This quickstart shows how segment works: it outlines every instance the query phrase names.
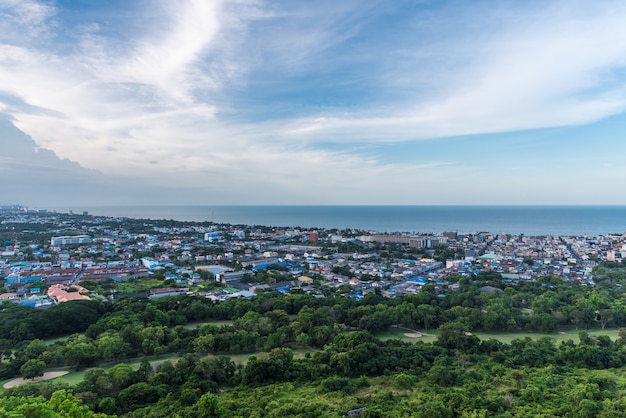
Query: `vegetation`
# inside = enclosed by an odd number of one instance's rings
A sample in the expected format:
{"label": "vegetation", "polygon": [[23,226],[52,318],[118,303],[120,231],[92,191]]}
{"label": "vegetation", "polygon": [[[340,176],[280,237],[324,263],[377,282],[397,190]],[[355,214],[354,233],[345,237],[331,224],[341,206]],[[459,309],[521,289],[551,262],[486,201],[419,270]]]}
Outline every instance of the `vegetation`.
{"label": "vegetation", "polygon": [[[365,406],[364,416],[503,416],[621,416],[626,405],[622,394],[626,389],[626,298],[621,287],[623,275],[604,266],[595,288],[546,277],[537,282],[504,287],[498,274],[452,278],[460,287],[441,298],[432,286],[424,286],[420,293],[390,299],[371,293],[359,301],[346,297],[318,298],[301,294],[263,293],[251,299],[239,299],[216,303],[196,295],[153,299],[123,298],[115,302],[74,301],[42,311],[6,303],[1,306],[0,337],[1,358],[0,379],[41,377],[46,368],[71,368],[82,372],[82,379],[71,384],[62,379],[32,383],[7,389],[0,395],[0,416],[117,416],[140,417],[183,416],[339,416]],[[487,285],[502,288],[503,292],[480,290]],[[528,331],[545,335],[529,338]],[[607,333],[589,332],[593,329],[606,329]],[[418,331],[426,338],[413,338]],[[47,339],[70,334],[67,338]],[[500,340],[488,336],[504,335]]]}

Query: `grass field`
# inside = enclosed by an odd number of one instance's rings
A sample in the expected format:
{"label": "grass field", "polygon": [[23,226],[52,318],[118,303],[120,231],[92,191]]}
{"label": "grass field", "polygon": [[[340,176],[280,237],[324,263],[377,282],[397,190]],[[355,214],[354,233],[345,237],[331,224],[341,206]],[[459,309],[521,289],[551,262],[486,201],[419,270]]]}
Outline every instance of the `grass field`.
{"label": "grass field", "polygon": [[232,325],[234,321],[228,320],[209,320],[211,321],[192,322],[185,324],[184,327],[190,329],[195,329],[201,326],[201,325],[210,324],[219,326],[228,325]]}
{"label": "grass field", "polygon": [[[248,361],[250,357],[254,356],[260,359],[267,358],[269,352],[254,352],[256,353],[237,354],[233,354],[227,355],[234,363],[239,364],[245,365]],[[297,348],[292,350],[294,355],[294,359],[300,359],[305,357],[307,353],[314,354],[317,350],[310,348]]]}
{"label": "grass field", "polygon": [[52,338],[42,340],[47,345],[51,345],[57,342],[62,342],[67,340],[70,336],[71,335],[66,335],[64,336]]}
{"label": "grass field", "polygon": [[[558,332],[549,334],[543,333],[521,332],[497,333],[475,332],[474,335],[483,340],[492,338],[508,344],[513,340],[528,337],[535,339],[546,337],[550,338],[557,344],[570,339],[578,343],[580,330],[570,329],[565,329]],[[416,335],[411,330],[400,328],[391,328],[386,331],[374,334],[380,340],[397,339],[413,343],[419,341],[430,343],[436,341],[436,331],[430,331],[419,337],[405,335]],[[257,352],[253,353],[235,354],[226,355],[237,364],[245,365],[251,357],[264,358],[268,356],[268,352]],[[57,378],[66,382],[71,385],[75,385],[84,379],[85,370],[72,371],[68,374]],[[604,330],[598,329],[584,330],[591,336],[607,335],[613,340],[618,339],[618,329],[608,328]],[[158,358],[149,357],[150,363],[154,366],[168,360],[174,362],[180,357],[176,354],[166,354]],[[293,350],[295,359],[304,358],[308,352],[312,354],[317,351],[311,348],[297,348]],[[220,325],[233,323],[230,321],[208,321],[199,323],[190,323],[185,326],[189,328],[195,328],[206,323]],[[119,361],[129,365],[136,370],[139,366],[141,359],[135,359],[131,361]],[[46,340],[49,345],[68,336]],[[98,366],[106,370],[110,369],[115,363]],[[12,379],[8,379],[0,382],[0,392],[4,391],[1,386]]]}
{"label": "grass field", "polygon": [[154,288],[163,287],[163,280],[161,280],[150,278],[144,278],[136,280],[131,280],[124,282],[120,282],[116,284],[116,292],[120,293],[137,292],[145,291]]}
{"label": "grass field", "polygon": [[[570,339],[577,343],[579,342],[579,331],[585,331],[591,336],[607,335],[613,340],[618,339],[618,330],[613,328],[604,330],[598,329],[582,330],[566,329],[553,333],[539,333],[520,331],[516,332],[502,333],[473,332],[473,334],[482,340],[491,339],[495,339],[505,343],[509,343],[513,340],[528,337],[535,340],[544,337],[552,338],[556,344]],[[427,343],[436,341],[436,331],[429,331],[427,335],[416,338],[409,337],[404,335],[412,331],[400,328],[391,328],[386,331],[374,334],[376,337],[382,340],[395,339],[399,339],[406,342],[413,342],[422,341]]]}
{"label": "grass field", "polygon": [[413,343],[418,341],[422,341],[426,343],[430,343],[436,341],[436,336],[433,331],[429,331],[427,334],[417,338],[415,337],[409,337],[404,334],[414,334],[411,330],[400,328],[391,328],[387,330],[374,335],[381,340],[395,339],[399,339],[403,341]]}
{"label": "grass field", "polygon": [[[79,383],[83,380],[86,370],[79,370],[67,369],[71,371],[67,374],[54,379],[64,381],[73,386]],[[250,357],[255,356],[258,358],[264,358],[268,356],[268,352],[257,352],[253,353],[233,354],[225,355],[237,364],[245,365],[248,361]],[[152,357],[148,357],[149,362],[155,367],[165,361],[170,361],[174,363],[181,357],[176,354],[171,353],[163,355],[158,358]],[[313,353],[317,351],[311,348],[297,348],[293,350],[295,360],[296,359],[304,358],[307,353]],[[131,361],[119,361],[119,363],[124,363],[129,365],[136,371],[139,367],[141,359],[134,359]],[[112,368],[116,363],[95,366],[106,370]],[[2,386],[15,378],[12,378],[0,381],[0,393],[4,391]]]}
{"label": "grass field", "polygon": [[481,339],[486,339],[493,338],[506,343],[510,343],[513,339],[520,338],[529,337],[533,339],[538,339],[542,337],[547,337],[553,339],[557,344],[570,339],[577,343],[579,342],[579,331],[586,331],[591,337],[603,335],[609,336],[612,340],[616,340],[618,337],[618,329],[607,329],[603,330],[599,329],[585,330],[565,330],[558,332],[546,334],[546,333],[519,332],[511,333],[488,333],[476,332],[475,335]]}

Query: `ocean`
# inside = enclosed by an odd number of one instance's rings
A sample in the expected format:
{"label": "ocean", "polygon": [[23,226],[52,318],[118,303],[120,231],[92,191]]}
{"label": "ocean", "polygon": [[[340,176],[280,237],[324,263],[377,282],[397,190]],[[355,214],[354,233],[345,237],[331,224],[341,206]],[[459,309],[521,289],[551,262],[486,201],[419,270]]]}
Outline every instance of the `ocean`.
{"label": "ocean", "polygon": [[455,231],[461,234],[483,232],[534,235],[590,235],[621,234],[626,231],[626,206],[109,206],[105,207],[80,207],[55,209],[66,212],[72,210],[77,213],[84,211],[97,215],[149,219],[170,219],[182,221],[209,221],[217,223],[287,227],[339,229],[355,229],[382,232],[435,233]]}

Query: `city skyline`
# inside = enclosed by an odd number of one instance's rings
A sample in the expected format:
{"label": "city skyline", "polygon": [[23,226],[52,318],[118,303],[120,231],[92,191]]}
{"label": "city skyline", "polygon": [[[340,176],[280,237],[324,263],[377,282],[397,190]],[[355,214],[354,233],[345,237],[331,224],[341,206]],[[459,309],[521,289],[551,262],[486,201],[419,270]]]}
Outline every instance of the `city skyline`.
{"label": "city skyline", "polygon": [[91,2],[8,0],[0,3],[0,190],[5,202],[31,205],[100,204],[626,204],[623,194],[613,189],[626,179],[622,160],[626,147],[621,135],[626,124],[624,78],[626,63],[626,5],[619,2],[559,1],[555,2],[358,1],[185,1]]}

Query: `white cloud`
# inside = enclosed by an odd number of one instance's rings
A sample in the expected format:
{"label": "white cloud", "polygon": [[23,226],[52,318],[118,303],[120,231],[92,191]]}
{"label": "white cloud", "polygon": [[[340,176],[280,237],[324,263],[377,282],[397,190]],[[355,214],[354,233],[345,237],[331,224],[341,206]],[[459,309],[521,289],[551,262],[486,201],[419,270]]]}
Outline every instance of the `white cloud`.
{"label": "white cloud", "polygon": [[119,66],[112,68],[113,72],[109,74],[114,81],[153,85],[164,91],[171,98],[175,98],[187,104],[193,102],[193,98],[189,96],[199,84],[209,88],[214,87],[215,82],[195,69],[200,62],[220,28],[218,17],[223,1],[212,1],[192,0],[184,4],[179,2],[168,2],[162,13],[168,19],[164,22],[155,22],[143,39],[139,40],[136,46]]}
{"label": "white cloud", "polygon": [[[2,0],[0,3],[0,28],[1,32],[0,37],[15,42],[23,42],[32,37],[36,37],[47,31],[50,24],[53,24],[52,19],[56,12],[55,8],[52,4],[31,0]],[[18,31],[21,36],[15,36]]]}
{"label": "white cloud", "polygon": [[[607,7],[585,16],[571,4],[561,4],[537,14],[519,17],[506,26],[505,30],[486,39],[482,36],[477,39],[459,37],[455,40],[462,45],[464,52],[459,53],[458,67],[453,71],[446,70],[441,80],[434,72],[430,81],[434,86],[448,84],[447,89],[441,87],[438,94],[425,97],[416,92],[414,98],[401,103],[402,107],[376,109],[370,109],[359,117],[346,118],[332,115],[294,121],[289,124],[286,133],[304,138],[342,141],[398,141],[460,135],[501,132],[548,127],[585,124],[622,112],[626,106],[626,92],[622,82],[611,75],[612,71],[622,71],[626,66],[626,30],[623,25],[626,7]],[[409,84],[411,68],[404,64],[406,75],[402,78]],[[414,61],[416,73],[423,74],[423,65]],[[419,57],[430,53],[414,54]]]}
{"label": "white cloud", "polygon": [[[441,198],[474,170],[442,157],[424,156],[411,164],[387,164],[349,143],[404,141],[589,123],[623,111],[626,103],[622,80],[612,73],[626,67],[626,32],[622,29],[626,8],[617,2],[590,6],[580,13],[576,4],[565,2],[526,11],[519,5],[508,13],[464,9],[452,17],[429,11],[427,17],[390,29],[376,20],[397,6],[384,2],[279,3],[256,1],[213,1],[191,0],[183,2],[158,2],[138,20],[126,19],[127,27],[108,27],[96,17],[76,27],[63,26],[64,10],[32,1],[5,1],[0,11],[19,17],[10,23],[0,18],[4,35],[0,37],[0,108],[15,118],[17,126],[46,148],[89,167],[110,173],[158,178],[162,184],[226,190],[243,190],[251,203],[265,198],[315,202],[322,197],[327,201],[374,203],[377,199],[408,203],[415,197],[406,190],[417,190]],[[243,116],[248,106],[267,107],[269,115],[252,121]],[[283,96],[254,90],[265,86],[280,86]],[[30,32],[28,42],[16,42],[25,28]],[[344,106],[337,90],[345,87],[348,105]],[[38,37],[43,31],[51,31],[53,43]],[[279,196],[264,197],[264,187],[279,192]],[[423,31],[440,30],[422,41]],[[471,19],[483,15],[475,30]],[[453,26],[464,21],[460,31]],[[273,108],[287,110],[272,114]]]}

